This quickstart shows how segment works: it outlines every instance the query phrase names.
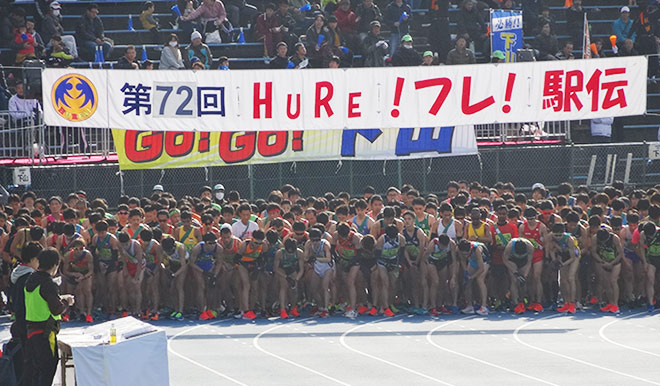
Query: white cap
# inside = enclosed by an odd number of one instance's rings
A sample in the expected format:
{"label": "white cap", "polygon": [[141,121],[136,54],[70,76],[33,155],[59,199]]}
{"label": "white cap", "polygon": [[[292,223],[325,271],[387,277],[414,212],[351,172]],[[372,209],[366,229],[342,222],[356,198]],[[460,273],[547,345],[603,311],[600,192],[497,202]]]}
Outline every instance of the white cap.
{"label": "white cap", "polygon": [[197,39],[197,38],[201,39],[202,37],[201,33],[195,30],[191,35],[191,40]]}
{"label": "white cap", "polygon": [[221,184],[216,184],[213,189],[214,191],[218,191],[220,190],[224,191],[225,189],[223,185]]}
{"label": "white cap", "polygon": [[152,190],[155,191],[159,191],[163,192],[164,190],[163,186],[159,184],[156,185],[155,184]]}
{"label": "white cap", "polygon": [[229,229],[231,232],[232,226],[229,224],[226,223],[224,224],[220,227],[220,231],[222,231],[224,229]]}
{"label": "white cap", "polygon": [[630,13],[630,8],[628,6],[624,6],[620,9],[620,13],[626,12]]}
{"label": "white cap", "polygon": [[535,183],[532,187],[532,191],[533,191],[537,189],[541,189],[545,190],[545,186],[541,183]]}
{"label": "white cap", "polygon": [[57,10],[61,9],[61,4],[59,2],[55,1],[51,3],[50,6],[51,9],[59,9]]}

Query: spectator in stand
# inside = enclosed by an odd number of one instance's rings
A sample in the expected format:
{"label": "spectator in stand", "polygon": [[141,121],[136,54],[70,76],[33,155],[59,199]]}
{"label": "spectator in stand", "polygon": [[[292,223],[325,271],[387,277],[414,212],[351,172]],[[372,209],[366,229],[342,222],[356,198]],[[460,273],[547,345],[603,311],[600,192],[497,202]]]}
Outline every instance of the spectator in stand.
{"label": "spectator in stand", "polygon": [[638,51],[634,48],[634,43],[631,39],[628,39],[624,40],[617,54],[617,56],[623,57],[628,56],[635,56],[639,55]]}
{"label": "spectator in stand", "polygon": [[496,50],[492,52],[491,57],[491,63],[503,63],[505,59],[506,58],[504,53],[503,52],[499,50]]}
{"label": "spectator in stand", "polygon": [[[21,26],[25,25],[27,20],[25,16],[25,11],[20,7],[12,7],[9,11],[8,15],[0,20],[0,28],[2,41],[0,43],[1,47],[11,47],[11,43],[15,38],[14,34],[14,30]],[[5,8],[0,6],[0,13],[4,14]]]}
{"label": "spectator in stand", "polygon": [[139,19],[143,27],[148,30],[152,33],[153,42],[157,42],[160,40],[159,27],[159,23],[157,19],[153,15],[155,11],[155,5],[150,1],[146,1],[148,2],[144,3],[143,10],[139,17]]}
{"label": "spectator in stand", "polygon": [[[323,64],[324,52],[329,52],[329,42],[328,37],[331,33],[325,25],[325,17],[321,14],[317,14],[312,25],[306,30],[306,49],[310,57],[310,63],[312,64],[312,68],[324,68]],[[323,34],[323,38],[319,37]]]}
{"label": "spectator in stand", "polygon": [[351,8],[351,4],[349,0],[341,0],[339,3],[338,9],[333,12],[334,16],[336,17],[338,29],[346,42],[346,46],[355,52],[358,48],[357,28],[358,26],[356,21],[357,17]]}
{"label": "spectator in stand", "polygon": [[73,55],[69,54],[68,49],[64,44],[62,38],[58,35],[53,35],[51,38],[46,51],[47,67],[53,67],[64,68],[70,65],[70,64],[74,59]]}
{"label": "spectator in stand", "polygon": [[455,44],[455,48],[450,51],[447,56],[446,65],[468,64],[472,64],[476,63],[475,55],[471,50],[467,48],[467,39],[463,36],[459,35],[456,39]]}
{"label": "spectator in stand", "polygon": [[634,21],[630,19],[630,11],[629,7],[625,6],[620,9],[620,17],[613,22],[612,33],[617,36],[617,41],[620,46],[627,38],[635,42],[636,35],[633,30]]}
{"label": "spectator in stand", "polygon": [[299,40],[298,36],[293,32],[297,23],[294,17],[293,13],[291,13],[289,5],[288,0],[280,0],[277,11],[276,16],[281,27],[280,30],[281,37],[280,40],[286,42],[288,47],[293,47]]}
{"label": "spectator in stand", "polygon": [[385,23],[390,31],[390,54],[393,54],[399,46],[402,36],[409,34],[409,24],[411,20],[411,14],[412,12],[410,6],[402,0],[394,0],[386,6],[384,18]]}
{"label": "spectator in stand", "polygon": [[332,55],[340,57],[341,61],[345,67],[351,67],[353,54],[348,47],[342,31],[338,27],[338,23],[337,18],[333,15],[329,15],[327,25],[329,32],[329,43],[328,47],[330,50]]}
{"label": "spectator in stand", "polygon": [[39,33],[35,31],[35,22],[29,19],[26,23],[27,34],[31,35],[33,39],[36,44],[35,49],[35,54],[37,58],[43,58],[45,55],[45,51],[46,47],[42,38]]}
{"label": "spectator in stand", "polygon": [[655,55],[648,57],[649,64],[648,67],[648,76],[651,77],[658,75],[659,59],[657,55],[660,43],[660,27],[658,19],[660,19],[660,10],[656,7],[650,4],[644,5],[640,14],[636,19],[633,29],[636,35],[636,44],[638,52],[643,55]]}
{"label": "spectator in stand", "polygon": [[223,3],[218,0],[204,0],[201,6],[181,18],[184,21],[197,21],[201,23],[203,32],[208,33],[212,32],[221,27],[223,23],[227,18],[226,10]]}
{"label": "spectator in stand", "polygon": [[306,48],[302,42],[297,42],[294,48],[295,54],[288,59],[294,64],[294,68],[297,69],[311,68],[310,63],[309,65],[309,60],[306,56],[307,52]]}
{"label": "spectator in stand", "polygon": [[483,52],[485,49],[485,45],[487,37],[487,29],[481,14],[477,9],[473,0],[465,0],[462,5],[461,9],[458,13],[457,19],[458,35],[465,37],[468,44],[472,42],[474,43],[475,50]]}
{"label": "spectator in stand", "polygon": [[[194,30],[203,30],[201,23],[196,20],[185,20],[185,18],[189,16],[195,10],[194,5],[192,0],[177,0],[177,4],[182,13],[182,17],[177,20],[178,27],[180,28],[182,36],[186,36],[186,39],[191,35]],[[180,43],[184,43],[183,39]]]}
{"label": "spectator in stand", "polygon": [[380,34],[381,26],[380,22],[375,20],[370,23],[370,31],[363,41],[363,51],[364,67],[385,67],[385,56],[389,53],[388,44]]}
{"label": "spectator in stand", "polygon": [[98,16],[99,9],[97,4],[93,3],[88,5],[86,11],[82,16],[76,28],[76,39],[79,45],[80,57],[91,62],[95,57],[96,47],[102,47],[104,58],[109,58],[113,48],[111,44],[105,40],[103,23]]}
{"label": "spectator in stand", "polygon": [[265,5],[265,12],[257,18],[256,30],[258,35],[258,40],[264,40],[264,52],[265,56],[271,56],[275,52],[276,44],[282,41],[282,30],[280,22],[275,11],[275,6],[272,2]]}
{"label": "spectator in stand", "polygon": [[421,65],[424,66],[431,66],[435,64],[433,64],[434,58],[434,56],[432,51],[425,51],[423,55],[423,61]]}
{"label": "spectator in stand", "polygon": [[551,14],[550,15],[550,10],[548,6],[543,6],[541,9],[541,14],[538,16],[537,27],[534,31],[535,35],[536,34],[540,33],[542,26],[546,23],[550,24],[551,30],[554,31],[555,29],[555,21]]}
{"label": "spectator in stand", "polygon": [[[591,58],[603,58],[607,56],[603,50],[604,43],[604,39],[598,38],[592,43],[590,47],[591,53]],[[595,48],[595,53],[594,51]]]}
{"label": "spectator in stand", "polygon": [[245,27],[249,26],[254,23],[255,19],[259,13],[258,8],[251,4],[249,4],[244,0],[229,0],[226,7],[227,17],[233,26],[239,27],[240,26]]}
{"label": "spectator in stand", "polygon": [[558,41],[555,35],[551,34],[551,26],[549,22],[544,22],[541,27],[541,31],[535,38],[531,46],[536,50],[536,59],[540,61],[556,60],[557,58],[553,55],[559,51]]}
{"label": "spectator in stand", "polygon": [[362,3],[358,5],[355,11],[356,18],[355,20],[357,24],[357,30],[359,34],[360,43],[366,38],[369,33],[371,29],[371,23],[374,21],[378,21],[380,26],[380,23],[383,19],[383,17],[380,10],[373,0],[363,0]]}
{"label": "spectator in stand", "polygon": [[580,42],[583,40],[584,16],[586,12],[582,5],[582,0],[573,0],[572,6],[566,10],[566,24],[567,32],[571,39],[576,42]]}
{"label": "spectator in stand", "polygon": [[161,53],[159,69],[168,69],[173,70],[184,69],[185,67],[182,56],[177,35],[173,33],[170,36],[169,40],[165,43]]}
{"label": "spectator in stand", "polygon": [[561,51],[559,51],[556,55],[557,59],[560,60],[570,60],[575,59],[573,52],[574,44],[570,41],[566,41],[562,47]]}
{"label": "spectator in stand", "polygon": [[116,69],[139,69],[140,66],[136,60],[136,49],[133,45],[129,45],[124,49],[124,53],[122,57],[118,59],[117,64],[113,67]]}
{"label": "spectator in stand", "polygon": [[191,64],[189,66],[191,69],[193,63],[192,59],[195,58],[207,69],[210,69],[213,59],[212,53],[210,49],[206,44],[202,43],[202,37],[200,32],[194,31],[191,35],[191,42],[186,48],[186,55],[184,60]]}
{"label": "spectator in stand", "polygon": [[428,13],[430,21],[428,36],[433,37],[429,40],[430,50],[436,53],[439,63],[445,63],[448,53],[452,47],[449,18],[449,0],[432,0]]}
{"label": "spectator in stand", "polygon": [[28,124],[30,120],[34,118],[36,112],[42,112],[41,107],[37,99],[31,99],[26,97],[24,93],[24,84],[23,80],[18,80],[15,87],[15,94],[9,100],[9,114],[20,126]]}
{"label": "spectator in stand", "polygon": [[341,59],[337,56],[332,56],[329,61],[328,66],[328,68],[339,68],[341,63]]}
{"label": "spectator in stand", "polygon": [[54,2],[50,3],[49,10],[42,21],[41,26],[40,34],[44,42],[50,42],[52,37],[55,35],[60,35],[61,40],[68,50],[68,53],[72,55],[76,59],[78,55],[75,38],[71,35],[63,35],[64,31],[63,27],[61,23],[62,18],[61,13],[61,4],[55,0]]}
{"label": "spectator in stand", "polygon": [[32,59],[36,58],[35,49],[38,44],[35,41],[33,36],[27,33],[27,27],[23,25],[14,30],[14,37],[12,43],[12,48],[14,48],[16,52],[15,59],[15,64],[19,65],[23,63],[26,59]]}
{"label": "spectator in stand", "polygon": [[390,62],[392,66],[419,66],[422,62],[422,58],[420,54],[414,50],[413,45],[413,40],[410,35],[406,34],[401,38],[401,44],[394,53],[391,58]]}
{"label": "spectator in stand", "polygon": [[226,56],[222,56],[218,58],[218,70],[229,70],[229,60]]}
{"label": "spectator in stand", "polygon": [[141,64],[141,68],[147,70],[154,70],[154,63],[147,59]]}
{"label": "spectator in stand", "polygon": [[204,64],[198,57],[194,56],[190,59],[190,61],[192,70],[205,70],[206,68]]}
{"label": "spectator in stand", "polygon": [[500,4],[500,5],[499,9],[507,11],[510,11],[514,9],[515,5],[516,4],[512,1],[514,0],[503,0]]}
{"label": "spectator in stand", "polygon": [[287,55],[288,47],[285,42],[279,42],[276,47],[276,51],[277,55],[273,58],[271,60],[269,64],[269,69],[287,69],[289,65],[289,61]]}

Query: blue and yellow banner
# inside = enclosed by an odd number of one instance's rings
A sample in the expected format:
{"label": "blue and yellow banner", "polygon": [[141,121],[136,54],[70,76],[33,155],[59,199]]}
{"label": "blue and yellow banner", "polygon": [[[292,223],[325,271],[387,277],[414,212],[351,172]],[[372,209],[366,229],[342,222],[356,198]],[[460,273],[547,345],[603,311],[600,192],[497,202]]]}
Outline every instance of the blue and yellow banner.
{"label": "blue and yellow banner", "polygon": [[515,62],[517,50],[523,48],[523,22],[522,11],[491,10],[491,42],[492,52],[501,51],[505,56],[505,62]]}

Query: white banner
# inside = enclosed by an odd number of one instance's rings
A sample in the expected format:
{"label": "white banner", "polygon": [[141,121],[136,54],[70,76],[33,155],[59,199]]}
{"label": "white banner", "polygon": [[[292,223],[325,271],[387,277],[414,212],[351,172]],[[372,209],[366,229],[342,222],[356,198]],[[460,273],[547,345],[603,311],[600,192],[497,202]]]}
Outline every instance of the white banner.
{"label": "white banner", "polygon": [[574,120],[644,114],[646,107],[647,61],[643,56],[623,58],[453,66],[296,70],[220,71],[175,71],[46,69],[43,74],[43,91],[46,123],[50,125],[172,131],[254,131],[352,129],[453,126],[491,123]]}

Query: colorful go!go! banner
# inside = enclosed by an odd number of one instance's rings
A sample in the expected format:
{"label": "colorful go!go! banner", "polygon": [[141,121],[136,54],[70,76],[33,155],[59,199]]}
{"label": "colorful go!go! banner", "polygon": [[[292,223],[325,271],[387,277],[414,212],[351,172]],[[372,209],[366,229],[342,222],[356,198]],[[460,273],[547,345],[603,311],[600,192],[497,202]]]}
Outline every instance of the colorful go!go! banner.
{"label": "colorful go!go! banner", "polygon": [[477,146],[473,126],[411,129],[354,129],[322,131],[316,130],[306,131],[212,132],[171,132],[122,130],[114,129],[113,135],[121,169],[157,169],[270,163],[300,161],[345,160],[387,160],[477,154]]}
{"label": "colorful go!go! banner", "polygon": [[252,131],[356,129],[455,126],[492,123],[572,120],[643,114],[646,109],[646,86],[647,60],[641,56],[623,58],[453,66],[296,70],[218,71],[157,71],[46,69],[43,74],[43,91],[46,123],[50,125],[167,131]]}

